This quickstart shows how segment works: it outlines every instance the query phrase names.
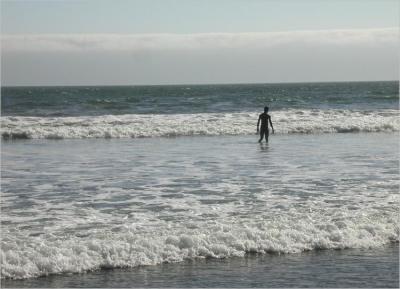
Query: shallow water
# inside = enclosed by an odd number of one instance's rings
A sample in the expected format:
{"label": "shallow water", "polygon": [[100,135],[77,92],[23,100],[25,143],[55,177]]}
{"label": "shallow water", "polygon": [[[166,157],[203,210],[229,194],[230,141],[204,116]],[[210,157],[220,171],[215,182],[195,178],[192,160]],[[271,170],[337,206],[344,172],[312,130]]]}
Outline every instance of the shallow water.
{"label": "shallow water", "polygon": [[[254,134],[258,113],[254,112],[240,113],[213,113],[191,114],[139,114],[71,117],[1,117],[3,139],[48,139],[127,138],[160,137],[191,136],[249,135]],[[398,132],[400,128],[400,122],[397,109],[389,109],[368,111],[364,110],[338,110],[332,109],[328,110],[310,109],[292,110],[273,111],[272,120],[277,134],[304,134],[370,132]]]}
{"label": "shallow water", "polygon": [[[59,273],[76,273],[107,268],[132,267],[206,258],[244,257],[247,252],[296,253],[309,250],[326,249],[367,248],[372,252],[399,240],[398,210],[399,200],[398,159],[398,134],[363,134],[293,135],[273,135],[269,145],[256,143],[257,136],[190,137],[106,140],[65,140],[61,141],[35,140],[2,142],[2,277],[27,278]],[[338,278],[330,275],[329,282]],[[395,261],[391,266],[399,266]]]}
{"label": "shallow water", "polygon": [[156,287],[195,288],[204,287],[233,288],[266,287],[273,288],[282,287],[347,288],[351,287],[362,288],[398,288],[399,280],[398,244],[370,250],[366,249],[330,250],[313,251],[296,254],[287,254],[247,255],[243,258],[237,257],[225,259],[199,259],[178,263],[166,263],[155,266],[144,266],[127,269],[101,270],[85,274],[61,275],[52,275],[48,277],[19,280],[2,280],[2,287],[14,287],[77,288],[88,287],[93,288],[108,287],[113,288],[142,287]]}

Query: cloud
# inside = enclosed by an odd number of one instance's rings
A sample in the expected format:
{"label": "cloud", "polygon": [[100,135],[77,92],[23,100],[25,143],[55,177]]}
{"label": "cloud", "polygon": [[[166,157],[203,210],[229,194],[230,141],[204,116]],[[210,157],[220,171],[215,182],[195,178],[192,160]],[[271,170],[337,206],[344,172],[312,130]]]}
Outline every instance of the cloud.
{"label": "cloud", "polygon": [[208,83],[323,81],[376,80],[398,79],[399,71],[399,30],[395,28],[377,29],[302,31],[263,33],[217,33],[195,34],[144,34],[140,35],[104,34],[2,35],[2,55],[1,76],[3,85],[88,85]]}
{"label": "cloud", "polygon": [[226,49],[261,49],[279,46],[302,45],[336,45],[340,46],[353,45],[377,45],[398,44],[399,32],[398,28],[384,28],[382,29],[323,30],[312,31],[269,32],[265,33],[211,33],[189,34],[76,34],[53,34],[31,35],[2,35],[1,40],[2,52],[59,52],[112,51],[178,51]]}

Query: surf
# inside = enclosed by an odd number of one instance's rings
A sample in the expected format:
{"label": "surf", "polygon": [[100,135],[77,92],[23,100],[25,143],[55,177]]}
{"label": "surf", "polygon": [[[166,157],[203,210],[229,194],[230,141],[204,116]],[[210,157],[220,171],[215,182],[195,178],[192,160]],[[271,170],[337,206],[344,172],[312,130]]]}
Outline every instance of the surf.
{"label": "surf", "polygon": [[[204,135],[208,136],[227,135],[249,135],[255,133],[258,112],[243,112],[241,113],[209,113],[187,114],[139,114],[63,117],[40,117],[6,116],[1,117],[1,134],[3,139],[73,139],[96,138],[131,138],[154,137],[171,137]],[[400,128],[400,122],[398,116],[398,110],[339,110],[331,109],[327,110],[315,109],[307,110],[292,109],[271,112],[273,124],[278,134],[309,134],[332,133],[369,132],[397,132]]]}

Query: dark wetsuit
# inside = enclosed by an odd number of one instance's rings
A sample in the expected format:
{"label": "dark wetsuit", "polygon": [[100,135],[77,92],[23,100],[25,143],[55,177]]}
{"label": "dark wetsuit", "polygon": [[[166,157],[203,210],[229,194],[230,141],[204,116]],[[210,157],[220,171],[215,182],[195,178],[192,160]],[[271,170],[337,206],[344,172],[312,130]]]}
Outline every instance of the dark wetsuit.
{"label": "dark wetsuit", "polygon": [[268,121],[271,125],[272,128],[271,116],[266,113],[265,112],[261,114],[260,113],[258,122],[262,121],[261,122],[260,134],[260,138],[259,142],[261,142],[265,135],[265,137],[267,142],[268,142],[269,132]]}

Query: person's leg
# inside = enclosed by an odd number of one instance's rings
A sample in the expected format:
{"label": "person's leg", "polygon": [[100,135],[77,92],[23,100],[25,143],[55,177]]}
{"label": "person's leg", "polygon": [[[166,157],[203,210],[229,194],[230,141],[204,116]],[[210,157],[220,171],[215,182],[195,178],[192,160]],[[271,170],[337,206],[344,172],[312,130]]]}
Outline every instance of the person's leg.
{"label": "person's leg", "polygon": [[269,137],[269,130],[268,128],[265,132],[265,138],[267,143],[268,143]]}
{"label": "person's leg", "polygon": [[265,133],[263,129],[261,129],[260,132],[260,138],[258,142],[261,143],[264,136],[264,132]]}

